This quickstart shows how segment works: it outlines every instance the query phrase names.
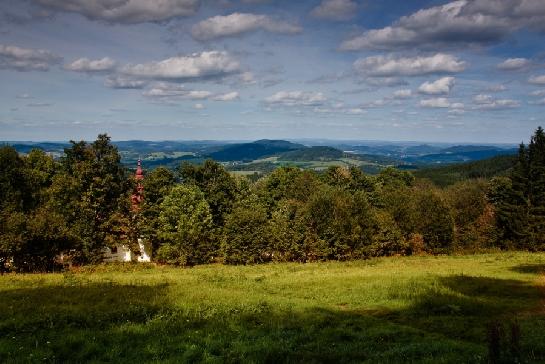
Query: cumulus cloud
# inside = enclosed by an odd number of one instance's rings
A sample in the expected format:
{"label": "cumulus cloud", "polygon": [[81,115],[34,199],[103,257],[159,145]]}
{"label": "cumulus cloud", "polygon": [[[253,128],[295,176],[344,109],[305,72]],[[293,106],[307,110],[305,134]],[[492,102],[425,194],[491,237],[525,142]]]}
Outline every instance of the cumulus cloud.
{"label": "cumulus cloud", "polygon": [[397,77],[368,77],[364,78],[363,81],[361,81],[371,86],[380,87],[387,87],[404,86],[408,85],[408,82],[401,78]]}
{"label": "cumulus cloud", "polygon": [[412,91],[409,89],[403,89],[395,91],[393,95],[394,99],[406,99],[411,97],[412,95]]}
{"label": "cumulus cloud", "polygon": [[492,85],[487,88],[486,90],[490,92],[499,92],[506,91],[507,89],[507,87],[505,85],[501,84],[495,84],[497,85]]}
{"label": "cumulus cloud", "polygon": [[403,57],[387,56],[373,56],[356,60],[353,66],[356,71],[361,74],[373,77],[417,76],[430,74],[449,73],[455,73],[463,71],[466,67],[466,63],[451,55],[439,53],[432,56]]}
{"label": "cumulus cloud", "polygon": [[491,110],[496,109],[506,109],[519,107],[520,105],[519,101],[508,99],[494,99],[491,95],[485,94],[479,94],[473,97],[473,101],[477,109],[487,109]]}
{"label": "cumulus cloud", "polygon": [[367,112],[367,110],[361,107],[346,107],[342,106],[344,107],[316,107],[311,110],[314,112],[320,114],[330,114],[356,116],[364,114],[368,113]]}
{"label": "cumulus cloud", "polygon": [[91,60],[87,58],[81,58],[74,61],[64,66],[64,69],[76,72],[94,73],[111,71],[116,67],[116,62],[108,57],[104,57],[104,58],[96,60]]}
{"label": "cumulus cloud", "polygon": [[272,33],[289,34],[299,34],[303,29],[298,25],[281,20],[274,19],[268,16],[255,14],[243,13],[234,13],[226,16],[215,16],[200,22],[193,26],[191,32],[193,38],[200,41],[204,41],[221,38],[237,36],[254,31],[261,30],[267,31]]}
{"label": "cumulus cloud", "polygon": [[182,85],[178,85],[166,83],[157,83],[147,90],[143,92],[143,96],[151,98],[164,99],[178,99],[201,100],[208,99],[212,94],[212,92],[203,90],[188,90]]}
{"label": "cumulus cloud", "polygon": [[229,92],[224,94],[220,94],[213,97],[213,100],[218,101],[231,101],[235,100],[239,98],[239,93],[235,91],[231,92]]}
{"label": "cumulus cloud", "polygon": [[247,84],[255,84],[256,82],[254,75],[252,72],[243,72],[240,76],[239,78],[242,83]]}
{"label": "cumulus cloud", "polygon": [[269,104],[274,104],[288,106],[318,106],[324,104],[328,99],[320,92],[289,91],[280,91],[268,97],[264,100]]}
{"label": "cumulus cloud", "polygon": [[465,107],[463,103],[456,102],[452,102],[448,99],[444,97],[437,98],[433,98],[420,100],[420,106],[424,108],[435,108],[450,109],[448,113],[455,113],[460,114],[464,112],[464,107]]}
{"label": "cumulus cloud", "polygon": [[9,45],[0,45],[0,69],[10,69],[18,71],[48,71],[50,67],[61,62],[62,57],[58,56],[47,50],[22,48],[17,46]]}
{"label": "cumulus cloud", "polygon": [[358,6],[356,2],[349,0],[323,0],[320,5],[314,8],[311,12],[311,16],[316,18],[334,21],[344,21],[349,20],[355,17]]}
{"label": "cumulus cloud", "polygon": [[208,52],[196,53],[186,56],[179,56],[166,59],[161,61],[130,65],[126,65],[120,68],[120,72],[125,75],[140,78],[144,78],[168,80],[186,80],[202,78],[216,78],[225,76],[240,71],[240,64],[226,52],[220,51],[206,51]]}
{"label": "cumulus cloud", "polygon": [[391,25],[380,29],[372,29],[342,42],[340,49],[349,51],[367,49],[380,49],[385,50],[414,47],[427,49],[441,47],[462,47],[470,45],[487,45],[501,41],[510,33],[523,27],[543,30],[545,21],[545,3],[541,0],[459,0],[421,10],[407,16],[403,16]]}
{"label": "cumulus cloud", "polygon": [[444,77],[432,82],[426,82],[421,85],[418,90],[421,93],[429,95],[434,95],[449,94],[451,90],[455,83],[455,77]]}
{"label": "cumulus cloud", "polygon": [[446,98],[440,97],[442,98],[438,98],[426,99],[420,101],[420,105],[421,107],[430,108],[447,108],[451,107],[451,105],[450,101]]}
{"label": "cumulus cloud", "polygon": [[528,81],[530,84],[541,85],[545,85],[545,75],[542,75],[538,76],[534,76],[530,77]]}
{"label": "cumulus cloud", "polygon": [[145,97],[163,102],[170,103],[182,100],[203,100],[226,101],[232,101],[238,99],[239,95],[237,91],[216,94],[210,91],[204,90],[187,90],[184,85],[175,84],[164,82],[158,82],[151,85],[149,89],[145,90],[142,94]]}
{"label": "cumulus cloud", "polygon": [[532,96],[542,97],[540,96],[545,96],[545,90],[536,90],[532,92],[529,94]]}
{"label": "cumulus cloud", "polygon": [[147,85],[145,81],[119,76],[110,76],[104,82],[105,86],[116,89],[141,89]]}
{"label": "cumulus cloud", "polygon": [[526,67],[530,64],[530,60],[523,58],[510,58],[506,60],[497,65],[497,68],[501,70],[518,70],[522,69]]}
{"label": "cumulus cloud", "polygon": [[162,21],[177,17],[182,17],[194,15],[197,11],[200,5],[201,0],[33,0],[34,2],[52,10],[68,12],[78,13],[92,20],[99,20],[114,23],[123,23],[128,24],[132,23],[153,22]]}

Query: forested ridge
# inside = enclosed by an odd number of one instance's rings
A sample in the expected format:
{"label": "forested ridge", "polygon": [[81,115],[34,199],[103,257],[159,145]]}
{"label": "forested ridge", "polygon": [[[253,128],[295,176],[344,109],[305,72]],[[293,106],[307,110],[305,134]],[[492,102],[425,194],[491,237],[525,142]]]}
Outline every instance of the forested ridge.
{"label": "forested ridge", "polygon": [[430,254],[498,248],[536,251],[545,249],[545,135],[541,127],[535,131],[528,146],[522,145],[508,175],[484,179],[466,179],[445,187],[439,187],[427,179],[417,178],[410,172],[387,168],[374,176],[366,175],[358,168],[332,167],[321,173],[285,166],[254,182],[242,176],[232,176],[218,163],[208,159],[201,165],[181,164],[174,172],[161,166],[146,174],[144,181],[144,199],[138,210],[131,209],[130,196],[136,187],[132,173],[122,166],[119,153],[107,135],[99,135],[95,143],[72,142],[58,162],[38,149],[21,156],[10,146],[0,147],[0,268],[20,271],[45,271],[54,269],[57,254],[68,254],[76,265],[101,262],[104,247],[125,244],[138,249],[137,238],[141,237],[153,245],[153,259],[158,262],[186,266],[216,262],[228,264],[249,264],[276,261],[295,261],[346,260],[391,255]]}

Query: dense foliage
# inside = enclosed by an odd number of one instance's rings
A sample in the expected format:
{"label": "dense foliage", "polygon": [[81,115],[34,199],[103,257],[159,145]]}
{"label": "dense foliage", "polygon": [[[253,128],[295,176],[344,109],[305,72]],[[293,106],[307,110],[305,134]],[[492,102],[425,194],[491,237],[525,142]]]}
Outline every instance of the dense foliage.
{"label": "dense foliage", "polygon": [[472,162],[448,165],[439,167],[427,168],[414,171],[416,177],[429,179],[439,186],[444,187],[469,179],[489,178],[508,175],[509,171],[512,167],[516,157],[509,155],[499,155],[499,156]]}
{"label": "dense foliage", "polygon": [[246,264],[276,261],[350,260],[378,256],[469,251],[491,248],[545,250],[545,137],[540,127],[527,146],[521,145],[518,157],[509,175],[491,179],[469,179],[441,188],[426,179],[417,179],[409,172],[388,168],[373,177],[356,168],[331,167],[322,173],[291,167],[283,167],[256,181],[230,175],[220,163],[209,160],[200,165],[183,164],[174,172],[160,167],[149,173],[144,180],[144,201],[137,210],[131,209],[130,195],[136,186],[131,174],[122,167],[119,154],[107,135],[100,135],[94,143],[72,142],[61,161],[56,161],[39,150],[19,156],[12,147],[0,147],[0,266],[16,270],[51,270],[55,265],[59,254],[70,255],[72,262],[82,264],[101,260],[105,247],[123,244],[138,250],[137,238],[142,237],[152,246],[155,261],[185,266],[218,261],[230,264]]}

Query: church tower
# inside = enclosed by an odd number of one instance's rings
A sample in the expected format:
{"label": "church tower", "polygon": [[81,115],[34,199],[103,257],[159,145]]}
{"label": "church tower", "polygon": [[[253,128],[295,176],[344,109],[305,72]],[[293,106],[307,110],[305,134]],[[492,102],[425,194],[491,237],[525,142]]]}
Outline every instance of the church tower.
{"label": "church tower", "polygon": [[139,206],[143,200],[143,193],[144,189],[143,182],[144,176],[142,167],[142,163],[141,159],[138,159],[136,172],[135,174],[136,188],[131,197],[132,206],[132,210],[135,212],[139,211]]}

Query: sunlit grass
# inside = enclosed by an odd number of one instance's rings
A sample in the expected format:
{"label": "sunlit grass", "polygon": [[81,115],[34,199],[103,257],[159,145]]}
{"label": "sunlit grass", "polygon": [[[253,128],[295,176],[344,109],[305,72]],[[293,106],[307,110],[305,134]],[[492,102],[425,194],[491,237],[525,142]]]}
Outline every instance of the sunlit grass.
{"label": "sunlit grass", "polygon": [[383,362],[388,363],[411,362],[436,363],[487,362],[487,325],[493,321],[508,323],[518,319],[521,327],[522,362],[543,362],[545,358],[545,309],[543,301],[545,254],[505,253],[473,256],[383,258],[364,261],[303,264],[274,264],[238,267],[214,265],[183,269],[137,265],[111,265],[93,267],[67,273],[49,274],[7,275],[0,277],[0,362],[80,362],[84,361],[139,362]]}

